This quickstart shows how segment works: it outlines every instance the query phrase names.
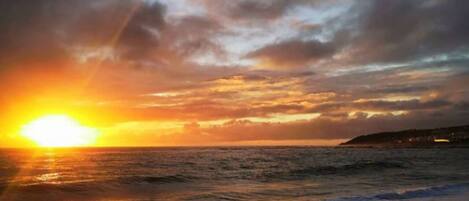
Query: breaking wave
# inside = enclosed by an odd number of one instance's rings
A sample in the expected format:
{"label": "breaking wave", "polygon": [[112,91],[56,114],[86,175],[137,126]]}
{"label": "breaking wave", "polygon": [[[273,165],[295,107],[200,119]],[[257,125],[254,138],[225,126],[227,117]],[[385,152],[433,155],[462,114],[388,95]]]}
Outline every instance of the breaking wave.
{"label": "breaking wave", "polygon": [[108,190],[110,188],[121,186],[125,186],[132,187],[130,186],[152,185],[160,185],[174,183],[187,183],[192,181],[196,177],[192,177],[181,175],[169,175],[165,176],[132,176],[120,177],[112,179],[106,180],[84,181],[69,183],[41,183],[29,185],[14,186],[17,188],[31,192],[54,191],[71,192],[75,192],[86,191],[92,189],[96,191],[104,190]]}
{"label": "breaking wave", "polygon": [[469,191],[469,183],[462,183],[458,184],[452,184],[416,189],[412,189],[399,192],[398,191],[394,192],[383,193],[369,196],[362,196],[346,197],[328,200],[329,201],[365,201],[394,200],[415,199],[419,199],[439,197],[445,196],[456,195]]}

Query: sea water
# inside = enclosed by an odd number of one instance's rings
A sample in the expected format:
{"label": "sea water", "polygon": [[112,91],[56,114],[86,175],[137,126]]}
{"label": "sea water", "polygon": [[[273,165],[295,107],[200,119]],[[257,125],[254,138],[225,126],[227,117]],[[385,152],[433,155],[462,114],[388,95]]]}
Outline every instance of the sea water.
{"label": "sea water", "polygon": [[93,148],[71,149],[0,149],[0,200],[167,200],[326,200],[349,201],[372,200],[469,200],[469,156],[469,149],[459,148],[429,148],[425,149],[381,148],[304,147],[207,147],[203,148]]}

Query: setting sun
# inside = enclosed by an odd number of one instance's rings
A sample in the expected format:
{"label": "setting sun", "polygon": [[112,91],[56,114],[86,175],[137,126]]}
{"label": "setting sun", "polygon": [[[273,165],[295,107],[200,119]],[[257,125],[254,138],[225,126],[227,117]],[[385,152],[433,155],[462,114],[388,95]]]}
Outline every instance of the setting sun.
{"label": "setting sun", "polygon": [[22,127],[21,134],[30,139],[39,145],[45,147],[58,147],[79,146],[83,146],[92,144],[96,138],[97,132],[95,129],[87,127],[81,125],[75,120],[65,115],[49,115],[40,118],[29,123]]}

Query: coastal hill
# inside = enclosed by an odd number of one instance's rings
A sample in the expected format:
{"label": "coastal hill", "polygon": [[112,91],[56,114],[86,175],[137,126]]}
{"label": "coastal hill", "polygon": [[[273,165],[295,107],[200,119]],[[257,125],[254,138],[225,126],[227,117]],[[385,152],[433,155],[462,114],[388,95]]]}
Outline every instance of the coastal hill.
{"label": "coastal hill", "polygon": [[392,132],[386,132],[364,135],[356,137],[340,145],[357,146],[422,146],[445,145],[465,145],[463,146],[469,145],[469,125],[464,126],[450,127],[443,128],[427,129],[415,129]]}

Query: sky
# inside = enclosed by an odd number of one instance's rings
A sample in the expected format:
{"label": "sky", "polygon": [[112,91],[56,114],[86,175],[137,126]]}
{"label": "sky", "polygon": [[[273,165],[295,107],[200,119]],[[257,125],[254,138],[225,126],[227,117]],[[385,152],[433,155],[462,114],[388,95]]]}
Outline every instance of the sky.
{"label": "sky", "polygon": [[91,0],[69,1],[45,0],[0,0],[0,146],[20,145],[26,143],[18,133],[22,125],[41,116],[51,114],[66,114],[77,119],[83,124],[100,130],[97,145],[116,146],[303,144],[326,145],[336,144],[360,134],[416,128],[432,128],[469,124],[469,1],[456,0],[379,0],[327,0],[235,0],[145,0]]}

